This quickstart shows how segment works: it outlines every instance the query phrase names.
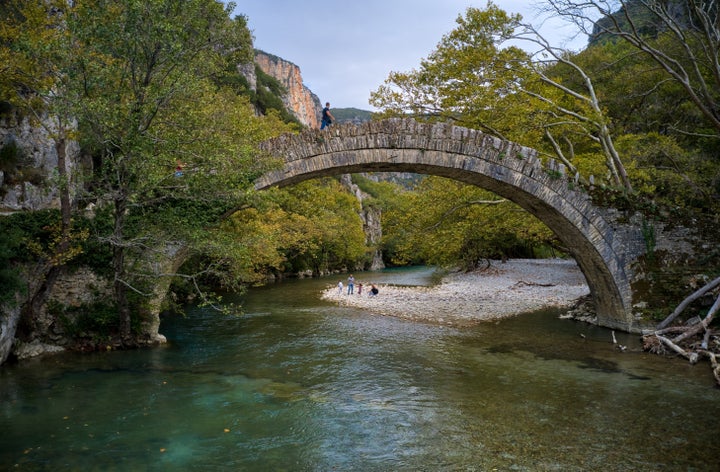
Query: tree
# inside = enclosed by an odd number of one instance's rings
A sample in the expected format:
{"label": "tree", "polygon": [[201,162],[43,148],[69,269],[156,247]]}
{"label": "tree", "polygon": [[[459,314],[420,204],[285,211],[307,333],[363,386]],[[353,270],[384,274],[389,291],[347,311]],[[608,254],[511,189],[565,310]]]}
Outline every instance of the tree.
{"label": "tree", "polygon": [[[569,147],[575,147],[573,140],[592,143],[598,155],[603,156],[613,185],[631,191],[632,187],[622,162],[615,148],[611,132],[612,128],[609,117],[605,114],[591,78],[572,58],[571,54],[553,46],[530,25],[522,23],[520,15],[509,15],[491,3],[484,9],[468,8],[464,16],[457,19],[458,27],[442,38],[435,51],[422,62],[419,70],[408,73],[391,73],[385,84],[372,94],[370,102],[389,113],[411,112],[418,115],[454,120],[465,126],[477,128],[493,135],[550,153],[575,172],[576,167],[555,136],[561,135]],[[555,76],[559,64],[564,66],[563,72],[578,75],[577,88],[568,87],[564,77]],[[532,42],[537,52],[529,53],[512,43],[519,40]]]}
{"label": "tree", "polygon": [[[99,239],[111,247],[115,301],[118,307],[120,335],[125,342],[131,342],[131,314],[142,305],[132,298],[152,293],[148,258],[168,245],[186,244],[200,250],[207,231],[242,202],[253,179],[271,165],[256,152],[255,143],[287,129],[274,114],[264,119],[258,118],[247,100],[218,85],[230,62],[253,56],[251,38],[244,21],[228,19],[233,6],[210,0],[156,0],[119,2],[108,0],[89,0],[81,2],[18,2],[13,13],[20,31],[35,17],[39,24],[23,43],[13,42],[13,47],[31,59],[48,48],[61,52],[37,66],[51,70],[44,88],[33,84],[30,90],[46,90],[57,106],[48,110],[77,125],[75,137],[94,161],[94,172],[82,200],[102,207],[112,206],[112,231]],[[38,41],[48,29],[52,41]],[[49,27],[40,21],[41,17],[53,20]]]}
{"label": "tree", "polygon": [[[416,116],[447,121],[451,120],[463,126],[476,128],[504,139],[513,139],[518,137],[516,133],[517,125],[530,123],[532,117],[527,107],[517,102],[517,84],[527,71],[522,65],[527,59],[527,52],[514,46],[502,48],[501,44],[510,37],[521,18],[517,15],[510,15],[490,3],[486,10],[470,8],[457,19],[458,27],[443,37],[434,52],[421,61],[420,68],[406,73],[391,72],[385,84],[371,94],[371,103],[388,114],[402,114],[408,112]],[[531,124],[524,129],[534,129]]]}
{"label": "tree", "polygon": [[593,76],[605,113],[612,118],[613,131],[624,161],[641,197],[657,202],[668,208],[682,208],[681,212],[704,213],[716,211],[719,185],[717,156],[720,145],[718,130],[713,124],[717,113],[720,87],[717,63],[720,43],[717,20],[717,7],[707,2],[651,1],[594,1],[582,3],[561,0],[549,2],[548,12],[572,22],[583,32],[590,36],[589,47],[572,58]]}
{"label": "tree", "polygon": [[[588,137],[599,144],[612,180],[616,186],[631,192],[632,186],[623,162],[616,148],[611,130],[610,118],[604,111],[592,77],[587,72],[568,51],[554,46],[530,24],[523,24],[521,30],[513,38],[527,41],[540,47],[539,51],[531,56],[528,65],[535,75],[542,83],[562,92],[561,99],[554,99],[553,96],[531,86],[522,86],[522,92],[550,106],[550,113],[561,120],[552,120],[545,128],[545,136],[552,145],[560,159],[574,171],[574,165],[563,155],[551,129],[559,124],[564,126],[568,120],[572,120],[572,126],[580,130],[583,136]],[[576,88],[571,87],[563,78],[575,74],[579,79]],[[553,75],[560,65],[568,72],[562,76]],[[572,106],[566,106],[563,98],[571,100]]]}
{"label": "tree", "polygon": [[[571,21],[595,43],[614,39],[626,42],[658,64],[668,77],[682,87],[689,99],[706,119],[709,127],[706,133],[716,138],[720,135],[720,25],[718,18],[720,11],[717,3],[697,0],[677,1],[633,0],[591,0],[580,3],[569,0],[548,0],[548,9],[551,13]],[[679,128],[682,133],[699,134],[696,130]]]}
{"label": "tree", "polygon": [[270,275],[311,271],[316,274],[362,266],[367,252],[362,222],[358,214],[359,204],[356,198],[334,179],[314,179],[285,189],[271,189],[250,205],[235,213],[223,223],[214,235],[212,244],[219,239],[233,240],[235,245],[222,245],[223,255],[217,259],[224,261],[230,272],[238,273],[246,282],[260,283]]}
{"label": "tree", "polygon": [[69,170],[73,167],[68,151],[69,142],[76,137],[77,128],[75,118],[72,113],[72,104],[63,93],[70,79],[62,65],[68,63],[71,52],[67,47],[69,39],[62,14],[66,2],[26,2],[19,0],[10,0],[0,5],[0,12],[3,18],[0,27],[0,68],[3,79],[0,83],[0,99],[10,104],[18,110],[20,115],[28,117],[34,125],[42,127],[53,142],[57,158],[57,179],[55,183],[59,194],[61,223],[56,227],[57,237],[52,247],[37,251],[38,262],[33,269],[24,310],[27,316],[37,313],[46,300],[65,263],[79,253],[77,242],[83,235],[74,231],[72,224],[72,212],[74,204],[71,200],[74,184]]}
{"label": "tree", "polygon": [[[85,148],[92,150],[99,164],[96,195],[113,206],[113,232],[105,239],[113,248],[115,295],[120,315],[122,336],[127,339],[130,334],[130,293],[147,293],[134,272],[142,254],[153,248],[161,248],[164,241],[174,241],[179,228],[187,227],[202,230],[187,217],[203,219],[198,211],[179,216],[171,210],[173,201],[195,201],[195,208],[202,208],[218,217],[237,206],[254,178],[266,168],[253,145],[275,131],[256,120],[248,102],[215,86],[211,78],[227,69],[225,51],[252,47],[248,44],[236,44],[237,32],[228,15],[231,5],[225,11],[220,3],[208,0],[161,0],[122,3],[97,1],[83,3],[68,16],[69,27],[77,37],[77,61],[72,69],[77,75],[78,114]],[[146,228],[147,219],[140,218],[140,224],[131,225],[133,216],[142,216],[143,208],[155,213],[167,209],[171,218],[160,228]],[[181,177],[173,177],[173,169],[178,165],[183,169]],[[202,239],[195,237],[185,241],[189,243]]]}
{"label": "tree", "polygon": [[273,200],[287,213],[295,216],[288,221],[283,248],[293,269],[297,271],[310,269],[316,274],[326,273],[330,269],[346,268],[361,265],[366,254],[365,237],[362,222],[359,215],[360,204],[355,197],[344,189],[336,179],[327,178],[313,180],[299,184],[278,193]]}
{"label": "tree", "polygon": [[405,203],[394,207],[383,214],[384,238],[393,242],[393,262],[399,264],[411,262],[450,267],[460,266],[469,271],[480,266],[483,260],[491,258],[500,259],[511,257],[534,257],[534,248],[557,245],[556,239],[550,230],[538,220],[510,201],[499,198],[490,192],[444,178],[428,177],[404,195]]}
{"label": "tree", "polygon": [[[448,120],[535,148],[545,155],[558,158],[573,172],[603,170],[598,177],[609,174],[609,184],[626,192],[632,191],[632,185],[614,142],[612,118],[606,114],[592,77],[570,53],[552,45],[518,15],[509,15],[491,3],[484,9],[469,8],[457,19],[458,27],[443,37],[435,50],[421,64],[419,69],[406,73],[391,73],[385,84],[372,94],[372,103],[389,114],[411,113],[426,119]],[[463,198],[453,204],[450,198],[454,193],[439,193],[435,202],[425,201],[424,221],[418,228],[433,228],[440,222],[447,233],[442,236],[449,241],[441,243],[446,260],[438,259],[432,248],[420,258],[443,264],[466,257],[468,266],[472,266],[480,257],[505,256],[514,249],[502,245],[510,240],[516,243],[534,239],[518,235],[518,226],[504,226],[505,221],[524,224],[531,233],[534,224],[528,219],[517,219],[517,210],[504,212],[503,217],[493,217],[511,205],[492,205],[488,208],[450,212],[454,216],[463,215],[470,221],[483,221],[494,225],[461,223],[429,209],[435,207],[449,211],[453,208],[464,208]],[[412,258],[410,248],[424,248],[425,239],[411,237],[408,248],[396,243],[400,259]],[[518,40],[532,43],[535,53],[517,47]],[[552,239],[546,234],[537,240],[546,243]],[[414,203],[411,208],[420,208],[422,204]],[[476,200],[491,200],[488,196]]]}

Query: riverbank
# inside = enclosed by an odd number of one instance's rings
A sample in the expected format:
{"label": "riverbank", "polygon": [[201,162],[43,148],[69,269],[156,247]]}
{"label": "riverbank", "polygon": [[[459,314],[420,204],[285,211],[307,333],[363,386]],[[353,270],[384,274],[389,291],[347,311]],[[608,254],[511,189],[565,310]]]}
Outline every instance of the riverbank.
{"label": "riverbank", "polygon": [[[336,286],[329,287],[323,291],[322,298],[346,305],[364,308],[378,314],[425,322],[460,326],[498,319],[550,307],[571,307],[577,299],[589,294],[589,289],[583,275],[574,260],[548,259],[536,260],[516,259],[505,262],[493,261],[489,269],[468,273],[451,273],[444,277],[439,285],[428,287],[405,287],[389,285],[378,285],[379,295],[372,297],[367,294],[373,281],[371,272],[356,277],[355,295],[348,295],[345,286],[341,294]],[[357,283],[363,283],[362,295],[357,293]],[[347,280],[343,277],[342,282],[346,286]]]}

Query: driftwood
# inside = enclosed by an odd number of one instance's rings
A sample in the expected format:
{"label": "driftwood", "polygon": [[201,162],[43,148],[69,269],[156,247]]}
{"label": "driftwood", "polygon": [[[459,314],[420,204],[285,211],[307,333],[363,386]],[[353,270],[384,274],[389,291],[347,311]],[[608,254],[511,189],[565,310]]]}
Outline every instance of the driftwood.
{"label": "driftwood", "polygon": [[706,356],[710,359],[712,370],[713,368],[713,374],[719,386],[720,384],[720,364],[718,363],[717,356],[715,353],[708,351],[703,350],[699,352]]}
{"label": "driftwood", "polygon": [[687,328],[687,326],[673,326],[653,331],[650,331],[649,335],[650,334],[657,334],[678,333],[684,333]]}
{"label": "driftwood", "polygon": [[661,342],[672,350],[684,357],[690,360],[690,354],[685,350],[667,338],[661,335],[656,335],[657,339],[661,341]]}
{"label": "driftwood", "polygon": [[673,343],[678,343],[693,336],[703,330],[707,330],[709,325],[712,321],[716,312],[717,312],[720,307],[720,296],[718,296],[706,316],[701,322],[691,326],[682,334],[673,339]]}
{"label": "driftwood", "polygon": [[521,280],[517,282],[514,286],[522,286],[520,285],[529,286],[552,287],[556,285],[551,283],[545,284],[541,283],[529,282],[523,281]]}
{"label": "driftwood", "polygon": [[[669,317],[659,325],[657,330],[644,337],[644,348],[653,352],[662,352],[662,345],[689,360],[691,364],[697,363],[702,356],[710,359],[714,378],[720,387],[720,366],[717,359],[718,354],[712,351],[710,345],[711,337],[717,335],[709,327],[720,307],[720,293],[716,298],[713,304],[703,319],[684,326],[665,327],[666,325],[688,306],[691,301],[695,300],[709,291],[720,283],[719,277],[683,301]],[[690,343],[689,340],[702,333],[701,340]],[[670,333],[678,335],[671,339],[665,336]],[[653,343],[653,339],[658,340]]]}
{"label": "driftwood", "polygon": [[702,287],[682,301],[670,315],[657,326],[658,330],[665,328],[670,323],[693,302],[720,285],[720,276]]}

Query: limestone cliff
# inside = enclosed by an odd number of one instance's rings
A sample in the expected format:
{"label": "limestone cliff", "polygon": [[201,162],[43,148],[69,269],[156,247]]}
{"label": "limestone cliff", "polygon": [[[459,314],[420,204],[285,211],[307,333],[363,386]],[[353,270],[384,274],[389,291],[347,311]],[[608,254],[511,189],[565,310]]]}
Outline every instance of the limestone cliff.
{"label": "limestone cliff", "polygon": [[360,217],[363,222],[363,229],[365,233],[366,240],[366,244],[374,249],[368,266],[359,265],[355,270],[379,270],[385,268],[380,247],[382,238],[381,215],[381,209],[363,204],[370,196],[362,191],[352,180],[351,174],[343,174],[341,177],[341,184],[357,198],[361,205]]}
{"label": "limestone cliff", "polygon": [[262,71],[277,80],[286,88],[287,92],[285,96],[281,97],[286,108],[294,114],[303,125],[312,128],[319,128],[320,115],[322,108],[320,99],[307,88],[303,83],[300,69],[297,65],[276,56],[271,55],[261,51],[256,51],[255,61]]}
{"label": "limestone cliff", "polygon": [[[51,133],[55,126],[54,120],[44,116],[42,124],[32,123],[28,117],[23,117],[15,109],[0,112],[0,214],[21,211],[59,208],[59,195],[53,177],[58,165],[58,154]],[[66,163],[68,175],[73,175],[78,162],[79,144],[74,141],[68,141],[65,151],[67,156]]]}

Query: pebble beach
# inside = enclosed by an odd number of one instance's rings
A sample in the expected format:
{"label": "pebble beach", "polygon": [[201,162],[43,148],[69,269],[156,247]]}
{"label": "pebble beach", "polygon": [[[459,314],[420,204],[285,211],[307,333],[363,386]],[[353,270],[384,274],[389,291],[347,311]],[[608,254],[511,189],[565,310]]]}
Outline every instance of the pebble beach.
{"label": "pebble beach", "polygon": [[410,320],[456,326],[470,325],[485,321],[494,320],[551,307],[572,307],[576,300],[590,293],[584,277],[574,260],[554,259],[513,259],[506,262],[492,261],[490,268],[471,272],[455,272],[447,274],[438,285],[427,287],[410,287],[378,284],[379,294],[373,297],[368,295],[372,273],[363,274],[363,293],[347,295],[346,287],[341,294],[336,286],[326,288],[322,293],[322,298],[343,305],[363,308],[378,315],[392,316]]}

